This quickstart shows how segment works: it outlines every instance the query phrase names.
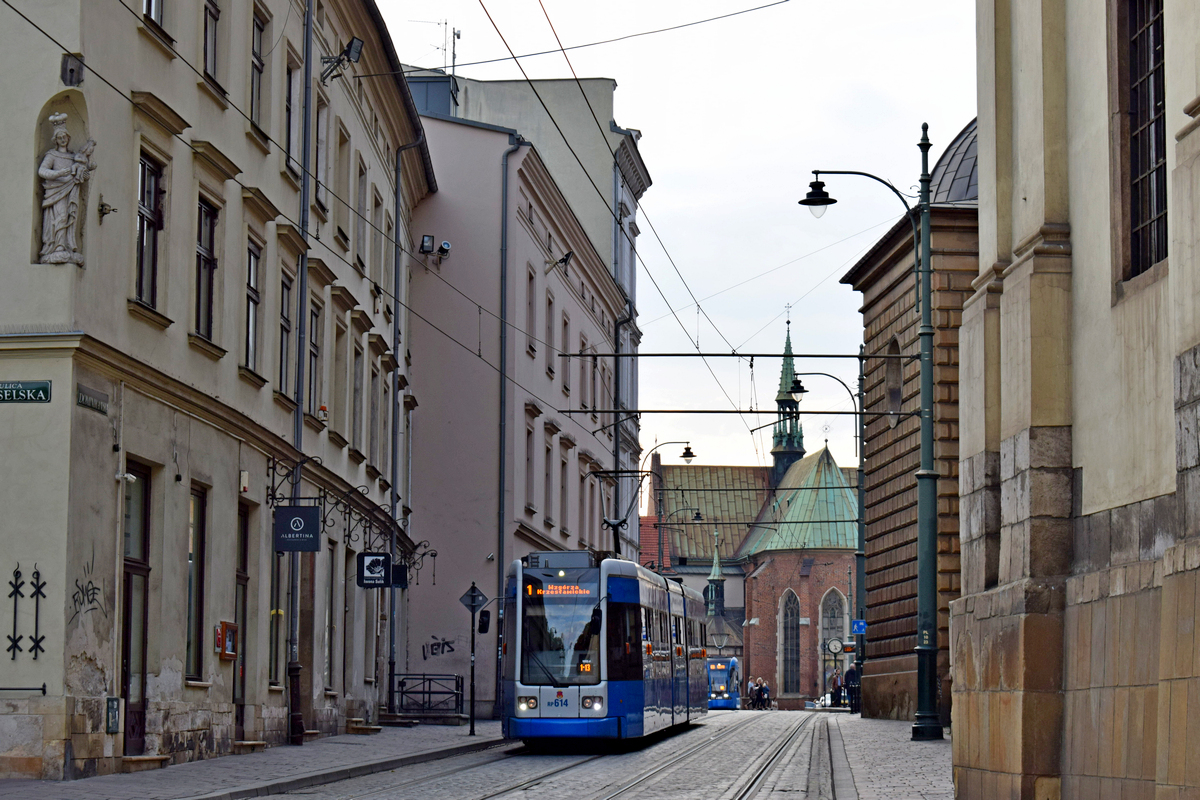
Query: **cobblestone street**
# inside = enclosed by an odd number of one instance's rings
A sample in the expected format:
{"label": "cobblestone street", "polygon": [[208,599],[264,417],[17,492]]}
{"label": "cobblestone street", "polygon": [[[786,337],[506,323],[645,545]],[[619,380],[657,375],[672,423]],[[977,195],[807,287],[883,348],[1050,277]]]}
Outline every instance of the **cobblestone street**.
{"label": "cobblestone street", "polygon": [[[912,722],[860,718],[856,715],[836,715],[830,723],[836,727],[834,748],[839,734],[842,741],[858,800],[951,800],[954,796],[950,738],[931,742],[915,742],[911,740]],[[839,787],[837,800],[845,800],[845,796]]]}

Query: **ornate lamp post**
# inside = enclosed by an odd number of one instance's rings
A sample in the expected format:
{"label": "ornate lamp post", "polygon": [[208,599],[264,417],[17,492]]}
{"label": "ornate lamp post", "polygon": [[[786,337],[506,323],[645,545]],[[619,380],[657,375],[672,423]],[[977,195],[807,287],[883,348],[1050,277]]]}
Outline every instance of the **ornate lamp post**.
{"label": "ornate lamp post", "polygon": [[933,453],[933,386],[932,361],[933,333],[931,305],[930,176],[927,156],[931,145],[927,135],[928,125],[923,123],[920,143],[921,159],[920,195],[918,203],[919,225],[905,196],[888,181],[866,172],[814,170],[815,180],[810,183],[810,190],[800,204],[808,207],[819,218],[827,207],[837,202],[824,189],[820,175],[840,174],[867,177],[884,185],[900,199],[914,227],[914,247],[919,246],[920,256],[915,263],[921,321],[919,330],[920,352],[920,417],[921,423],[920,468],[917,473],[918,485],[918,569],[917,660],[917,711],[912,735],[914,740],[941,739],[943,734],[937,706],[937,590],[936,577],[937,543],[936,498],[937,475]]}

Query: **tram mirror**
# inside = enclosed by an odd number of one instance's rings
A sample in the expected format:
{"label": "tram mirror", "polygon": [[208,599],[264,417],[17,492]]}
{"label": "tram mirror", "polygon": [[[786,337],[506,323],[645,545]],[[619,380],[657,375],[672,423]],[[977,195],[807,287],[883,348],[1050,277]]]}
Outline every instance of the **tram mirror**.
{"label": "tram mirror", "polygon": [[486,634],[490,627],[490,610],[483,610],[479,612],[478,619],[478,627],[477,629],[479,634]]}
{"label": "tram mirror", "polygon": [[602,623],[602,614],[601,609],[598,607],[593,610],[590,625],[592,636],[599,636],[601,631]]}

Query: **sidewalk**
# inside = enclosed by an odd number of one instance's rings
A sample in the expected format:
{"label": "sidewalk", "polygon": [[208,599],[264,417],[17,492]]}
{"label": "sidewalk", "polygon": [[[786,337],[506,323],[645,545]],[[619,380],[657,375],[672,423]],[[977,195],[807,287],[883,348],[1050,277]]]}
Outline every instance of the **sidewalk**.
{"label": "sidewalk", "polygon": [[0,780],[0,798],[19,800],[224,800],[275,794],[491,747],[502,742],[499,721],[476,722],[476,737],[468,737],[468,726],[418,726],[411,728],[386,728],[377,735],[344,735],[325,738],[298,747],[280,746],[251,754],[224,756],[140,773],[105,776],[65,782],[21,780]]}
{"label": "sidewalk", "polygon": [[[829,717],[835,790],[838,800],[953,800],[952,755],[950,738],[931,742],[915,742],[911,740],[912,722],[871,719],[863,719],[856,715],[839,715]],[[839,749],[839,738],[844,746]]]}

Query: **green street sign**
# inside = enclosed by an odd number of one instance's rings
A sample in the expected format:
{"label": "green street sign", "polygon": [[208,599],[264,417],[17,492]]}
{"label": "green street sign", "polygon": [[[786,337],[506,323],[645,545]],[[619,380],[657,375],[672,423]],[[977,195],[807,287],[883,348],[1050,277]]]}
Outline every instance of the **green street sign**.
{"label": "green street sign", "polygon": [[0,403],[49,403],[51,399],[51,381],[47,380],[39,381],[0,381]]}

